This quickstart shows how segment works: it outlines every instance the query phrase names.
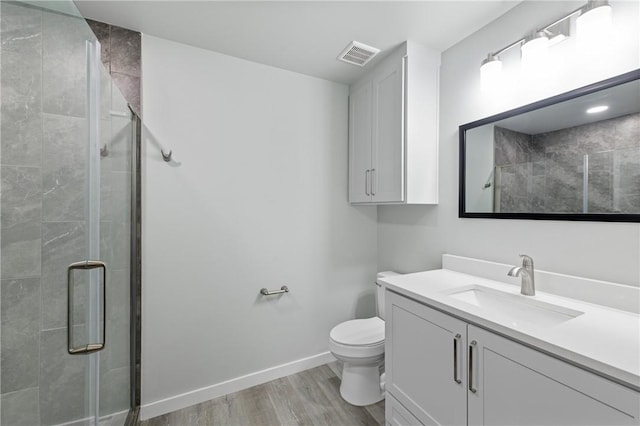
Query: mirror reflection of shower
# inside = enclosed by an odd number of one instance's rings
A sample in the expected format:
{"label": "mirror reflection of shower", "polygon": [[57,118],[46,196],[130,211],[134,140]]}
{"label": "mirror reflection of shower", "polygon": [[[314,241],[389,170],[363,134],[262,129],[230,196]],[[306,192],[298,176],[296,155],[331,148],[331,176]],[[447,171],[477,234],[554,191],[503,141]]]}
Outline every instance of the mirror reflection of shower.
{"label": "mirror reflection of shower", "polygon": [[634,71],[600,83],[604,88],[593,90],[573,98],[539,107],[533,104],[521,108],[523,112],[506,112],[500,117],[478,120],[484,124],[470,123],[461,127],[462,154],[464,158],[464,210],[469,213],[532,214],[573,215],[576,220],[583,214],[607,215],[613,220],[621,215],[640,215],[640,71]]}
{"label": "mirror reflection of shower", "polygon": [[495,170],[493,199],[495,212],[508,213],[531,212],[566,213],[636,213],[640,211],[640,146],[625,147],[625,143],[633,143],[633,139],[624,137],[626,133],[637,133],[640,126],[640,114],[636,113],[616,118],[555,131],[532,135],[494,126],[494,150]]}

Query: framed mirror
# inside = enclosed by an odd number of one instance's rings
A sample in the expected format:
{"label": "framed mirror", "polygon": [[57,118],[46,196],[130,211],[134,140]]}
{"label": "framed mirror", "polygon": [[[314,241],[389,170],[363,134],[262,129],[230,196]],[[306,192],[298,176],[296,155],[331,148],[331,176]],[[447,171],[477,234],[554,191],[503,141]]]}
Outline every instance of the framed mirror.
{"label": "framed mirror", "polygon": [[640,69],[596,83],[459,127],[460,148],[459,217],[480,218],[572,220],[640,222]]}

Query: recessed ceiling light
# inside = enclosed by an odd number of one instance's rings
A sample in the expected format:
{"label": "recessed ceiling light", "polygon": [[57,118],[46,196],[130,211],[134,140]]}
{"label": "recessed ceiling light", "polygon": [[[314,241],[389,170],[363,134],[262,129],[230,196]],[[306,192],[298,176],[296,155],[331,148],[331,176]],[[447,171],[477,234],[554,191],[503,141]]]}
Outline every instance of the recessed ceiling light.
{"label": "recessed ceiling light", "polygon": [[607,110],[610,108],[606,105],[598,105],[600,106],[595,106],[590,108],[585,111],[590,114],[602,112]]}

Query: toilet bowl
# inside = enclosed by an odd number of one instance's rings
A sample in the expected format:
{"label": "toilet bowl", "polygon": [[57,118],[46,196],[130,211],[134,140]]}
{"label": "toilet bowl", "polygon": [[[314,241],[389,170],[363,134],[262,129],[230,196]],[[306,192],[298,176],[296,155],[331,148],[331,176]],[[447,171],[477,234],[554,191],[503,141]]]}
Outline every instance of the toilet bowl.
{"label": "toilet bowl", "polygon": [[379,278],[398,274],[391,272],[383,272],[378,274],[376,295],[377,299],[378,316],[364,319],[358,319],[347,321],[337,325],[331,330],[329,340],[329,348],[333,355],[343,363],[340,391],[342,398],[352,405],[361,406],[373,404],[384,398],[384,386],[381,382],[380,368],[384,362],[385,328],[384,317],[384,287]]}

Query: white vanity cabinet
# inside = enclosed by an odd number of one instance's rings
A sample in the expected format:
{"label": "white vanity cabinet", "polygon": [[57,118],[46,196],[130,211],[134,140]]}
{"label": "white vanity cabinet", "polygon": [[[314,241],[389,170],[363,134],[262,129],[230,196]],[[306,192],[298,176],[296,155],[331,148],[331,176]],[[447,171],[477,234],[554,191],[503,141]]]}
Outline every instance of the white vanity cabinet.
{"label": "white vanity cabinet", "polygon": [[385,313],[386,341],[385,354],[386,390],[424,425],[466,425],[467,379],[465,350],[466,346],[466,323],[392,292],[387,291]]}
{"label": "white vanity cabinet", "polygon": [[472,358],[468,361],[471,373],[469,388],[475,390],[468,393],[468,424],[477,425],[531,424],[537,425],[640,425],[640,393],[538,351],[469,324],[467,337]]}
{"label": "white vanity cabinet", "polygon": [[355,203],[373,204],[377,203],[436,204],[438,200],[438,96],[440,52],[423,47],[409,41],[398,48],[362,78],[350,87],[349,106],[349,202]]}
{"label": "white vanity cabinet", "polygon": [[640,425],[640,393],[546,354],[460,320],[393,292],[386,291],[386,358],[387,424],[463,425]]}

